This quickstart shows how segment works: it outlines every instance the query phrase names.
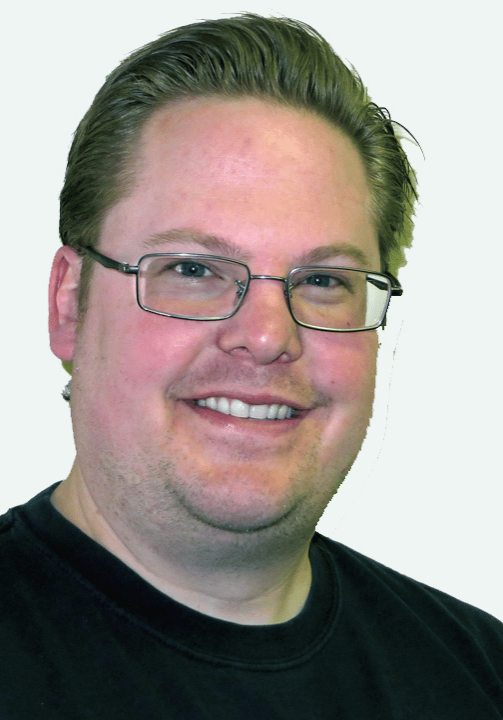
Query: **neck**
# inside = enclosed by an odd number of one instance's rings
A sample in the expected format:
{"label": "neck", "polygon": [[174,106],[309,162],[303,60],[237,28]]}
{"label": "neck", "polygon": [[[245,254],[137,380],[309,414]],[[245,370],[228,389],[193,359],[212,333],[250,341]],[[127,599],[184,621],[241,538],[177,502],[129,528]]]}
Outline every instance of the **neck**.
{"label": "neck", "polygon": [[53,505],[70,521],[112,553],[152,585],[175,600],[204,614],[232,622],[249,625],[261,625],[285,622],[299,613],[307,598],[311,583],[311,569],[308,556],[310,537],[295,541],[271,542],[267,530],[247,534],[211,529],[198,535],[193,532],[170,530],[169,537],[161,538],[126,527],[119,522],[112,527],[94,500],[75,467],[68,479],[57,488],[52,497]]}

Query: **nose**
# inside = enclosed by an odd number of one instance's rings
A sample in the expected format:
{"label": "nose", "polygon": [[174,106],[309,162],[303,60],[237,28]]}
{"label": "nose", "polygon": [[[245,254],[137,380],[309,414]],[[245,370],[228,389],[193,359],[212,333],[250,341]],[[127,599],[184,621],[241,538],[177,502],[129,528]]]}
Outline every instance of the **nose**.
{"label": "nose", "polygon": [[289,312],[284,293],[284,283],[256,277],[251,282],[245,298],[237,313],[229,319],[221,321],[219,330],[218,345],[224,352],[237,356],[248,357],[258,364],[265,365],[275,362],[292,362],[300,357],[302,349],[299,333],[300,328],[295,322]]}

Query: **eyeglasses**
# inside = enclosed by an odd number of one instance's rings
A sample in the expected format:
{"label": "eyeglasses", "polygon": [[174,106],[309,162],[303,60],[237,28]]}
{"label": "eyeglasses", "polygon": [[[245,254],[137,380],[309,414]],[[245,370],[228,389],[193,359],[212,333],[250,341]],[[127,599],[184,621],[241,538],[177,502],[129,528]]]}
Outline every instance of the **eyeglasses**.
{"label": "eyeglasses", "polygon": [[272,280],[284,283],[284,293],[291,316],[298,325],[312,329],[337,332],[354,332],[374,329],[384,324],[391,296],[401,296],[403,291],[397,279],[390,274],[343,267],[307,266],[295,268],[285,277],[252,275],[247,265],[238,261],[213,255],[180,253],[148,254],[140,258],[136,266],[114,260],[88,247],[80,249],[106,268],[136,276],[137,302],[143,310],[165,316],[189,320],[210,321],[222,320],[232,317],[241,307],[252,280]]}

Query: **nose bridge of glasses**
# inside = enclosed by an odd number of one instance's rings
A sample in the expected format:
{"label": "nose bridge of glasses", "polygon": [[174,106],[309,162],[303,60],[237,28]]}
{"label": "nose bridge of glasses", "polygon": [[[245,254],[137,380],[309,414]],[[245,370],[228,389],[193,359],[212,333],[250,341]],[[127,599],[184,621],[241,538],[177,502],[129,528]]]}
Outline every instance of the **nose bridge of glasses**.
{"label": "nose bridge of glasses", "polygon": [[246,294],[250,287],[251,280],[272,280],[282,282],[284,286],[284,294],[289,306],[289,289],[288,278],[283,277],[279,276],[259,275],[253,275],[249,274],[249,280],[246,287],[243,283],[239,281],[235,281],[238,287],[238,297],[242,302],[244,294]]}
{"label": "nose bridge of glasses", "polygon": [[284,293],[287,298],[288,294],[288,278],[278,276],[258,275],[250,275],[250,280],[272,280],[282,282],[284,285]]}
{"label": "nose bridge of glasses", "polygon": [[[248,293],[250,289],[252,280],[271,280],[283,283],[283,293],[286,301],[284,309],[288,314],[294,320],[290,306],[288,294],[289,283],[287,277],[264,275],[253,275],[249,274],[247,286],[243,285],[237,281],[238,289],[239,306],[243,304],[244,295]],[[262,314],[268,306],[270,314],[275,316],[275,325],[278,321],[277,313],[278,311],[278,297],[269,296],[269,300],[265,303],[263,294],[260,288],[255,288],[259,291],[257,297]]]}

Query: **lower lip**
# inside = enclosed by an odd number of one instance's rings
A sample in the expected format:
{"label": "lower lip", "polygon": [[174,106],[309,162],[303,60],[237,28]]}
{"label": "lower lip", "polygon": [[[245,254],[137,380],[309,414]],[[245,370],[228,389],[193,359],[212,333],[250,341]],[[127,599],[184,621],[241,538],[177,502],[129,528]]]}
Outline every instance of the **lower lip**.
{"label": "lower lip", "polygon": [[287,418],[283,420],[259,420],[251,418],[242,418],[229,415],[210,409],[210,408],[197,405],[189,401],[184,401],[184,404],[200,417],[221,428],[225,427],[242,432],[264,432],[268,434],[288,432],[296,428],[303,419],[303,415],[296,417]]}

